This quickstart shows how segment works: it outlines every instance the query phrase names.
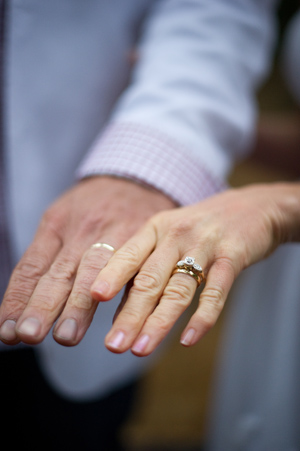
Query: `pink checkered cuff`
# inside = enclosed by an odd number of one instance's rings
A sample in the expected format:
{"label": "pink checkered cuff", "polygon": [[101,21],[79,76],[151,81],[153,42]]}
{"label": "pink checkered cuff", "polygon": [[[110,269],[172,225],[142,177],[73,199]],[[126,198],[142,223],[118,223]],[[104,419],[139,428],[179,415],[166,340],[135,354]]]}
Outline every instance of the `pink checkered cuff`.
{"label": "pink checkered cuff", "polygon": [[110,125],[95,144],[78,170],[77,177],[82,178],[93,175],[112,175],[130,179],[142,184],[148,185],[166,194],[180,205],[188,205],[196,202],[224,189],[226,184],[212,176],[203,163],[198,157],[180,144],[158,131],[144,126],[131,123],[119,123]]}

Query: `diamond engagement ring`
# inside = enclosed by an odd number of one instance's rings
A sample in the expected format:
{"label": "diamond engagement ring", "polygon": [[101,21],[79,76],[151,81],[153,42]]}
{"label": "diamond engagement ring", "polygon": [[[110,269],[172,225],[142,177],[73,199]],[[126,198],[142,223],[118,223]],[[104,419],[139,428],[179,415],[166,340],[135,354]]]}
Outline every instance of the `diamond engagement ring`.
{"label": "diamond engagement ring", "polygon": [[94,243],[91,247],[92,248],[101,248],[101,247],[113,252],[113,253],[117,251],[115,249],[114,247],[110,245],[105,243],[97,242],[98,243]]}
{"label": "diamond engagement ring", "polygon": [[174,269],[172,274],[181,273],[187,274],[194,278],[199,286],[201,283],[205,281],[205,279],[202,268],[198,263],[196,263],[194,258],[188,256],[184,259],[186,260],[181,260],[177,262],[176,266]]}

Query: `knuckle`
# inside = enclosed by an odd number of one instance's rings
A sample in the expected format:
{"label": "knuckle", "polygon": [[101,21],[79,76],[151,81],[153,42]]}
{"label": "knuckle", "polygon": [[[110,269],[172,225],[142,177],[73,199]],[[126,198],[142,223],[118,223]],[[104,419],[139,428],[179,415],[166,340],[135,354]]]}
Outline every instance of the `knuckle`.
{"label": "knuckle", "polygon": [[41,220],[42,224],[47,225],[53,223],[51,222],[55,222],[56,223],[60,215],[56,214],[58,213],[58,210],[57,209],[53,207],[49,207],[43,214]]}
{"label": "knuckle", "polygon": [[169,285],[165,288],[164,295],[164,299],[170,299],[175,300],[178,304],[183,305],[185,306],[191,299],[194,293],[191,288],[191,287],[181,282],[179,282],[179,277],[178,279],[178,283],[175,285]]}
{"label": "knuckle", "polygon": [[147,271],[140,271],[139,273],[134,280],[132,290],[138,292],[143,292],[147,291],[156,292],[160,291],[161,283],[161,279],[158,274],[149,272]]}
{"label": "knuckle", "polygon": [[25,264],[21,263],[23,264],[18,266],[15,270],[3,298],[3,306],[11,312],[19,312],[24,310],[36,286],[38,281],[42,275],[39,269],[35,266],[31,264]]}
{"label": "knuckle", "polygon": [[218,271],[223,272],[225,272],[231,275],[236,276],[239,271],[239,270],[234,262],[238,262],[236,254],[236,247],[228,245],[225,247],[227,248],[223,247],[220,252],[222,256],[217,259],[215,263],[215,265],[218,269]]}
{"label": "knuckle", "polygon": [[127,241],[130,237],[134,235],[138,227],[138,222],[136,221],[132,221],[132,217],[130,221],[129,219],[126,223],[125,219],[123,223],[123,228],[120,230],[118,230],[118,243],[121,245],[127,242]]}
{"label": "knuckle", "polygon": [[94,281],[95,281],[96,275],[91,272],[92,273],[89,273],[81,274],[79,278],[77,275],[76,281],[74,285],[74,290],[75,294],[79,296],[84,295],[89,291]]}
{"label": "knuckle", "polygon": [[52,297],[44,296],[39,296],[39,307],[43,312],[52,313],[55,311],[56,311],[57,305],[53,298]]}
{"label": "knuckle", "polygon": [[220,287],[211,287],[206,289],[202,296],[202,300],[200,301],[204,302],[204,301],[209,305],[213,307],[217,312],[219,312],[223,309],[225,295],[224,290]]}
{"label": "knuckle", "polygon": [[49,270],[49,278],[53,280],[54,281],[67,281],[72,282],[77,269],[77,264],[73,259],[69,258],[62,258],[57,260],[56,260],[51,266]]}
{"label": "knuckle", "polygon": [[191,231],[191,222],[187,219],[181,219],[181,220],[177,222],[170,228],[169,235],[172,238],[177,240],[179,238],[185,235]]}
{"label": "knuckle", "polygon": [[80,273],[85,274],[85,278],[94,277],[99,273],[100,269],[104,267],[108,260],[108,259],[101,255],[95,255],[85,254],[81,260],[78,272],[80,271]]}
{"label": "knuckle", "polygon": [[33,260],[27,259],[20,261],[14,271],[13,275],[15,280],[19,281],[23,281],[25,283],[29,281],[30,280],[38,280],[43,274],[43,269],[44,263],[41,258],[40,260],[36,259]]}
{"label": "knuckle", "polygon": [[100,231],[106,228],[106,227],[109,223],[108,219],[105,218],[105,215],[99,214],[95,214],[95,212],[90,213],[92,214],[87,213],[87,215],[81,218],[80,222],[78,225],[78,235],[81,236],[86,236],[91,234],[95,232],[96,231]]}
{"label": "knuckle", "polygon": [[78,310],[85,312],[85,311],[90,312],[92,308],[94,305],[94,303],[91,296],[89,296],[86,292],[80,291],[78,291],[75,296],[71,298],[69,302],[69,306],[72,307],[76,308]]}
{"label": "knuckle", "polygon": [[22,311],[24,310],[27,304],[26,300],[24,298],[24,293],[21,286],[20,286],[8,291],[7,292],[4,297],[2,305],[3,310],[5,306],[5,311],[10,312],[11,315],[17,315]]}
{"label": "knuckle", "polygon": [[140,312],[136,309],[131,307],[132,308],[128,309],[123,308],[116,320],[120,323],[124,323],[127,327],[130,326],[130,328],[131,328],[139,324],[141,320],[141,316]]}
{"label": "knuckle", "polygon": [[136,244],[131,242],[129,246],[129,244],[125,247],[120,249],[115,255],[115,260],[117,260],[124,263],[125,262],[131,266],[136,267],[140,264],[139,263],[141,251],[140,247]]}
{"label": "knuckle", "polygon": [[36,311],[43,312],[47,313],[47,314],[56,312],[60,307],[61,305],[57,303],[55,294],[53,295],[49,295],[49,293],[53,294],[53,290],[49,289],[50,290],[45,290],[45,294],[40,293],[38,297],[38,299],[32,299],[31,303],[30,304],[30,308],[34,309]]}
{"label": "knuckle", "polygon": [[45,211],[41,219],[41,225],[44,229],[49,230],[53,232],[58,235],[65,217],[65,211],[64,211],[60,209],[55,206],[52,206]]}
{"label": "knuckle", "polygon": [[154,226],[159,225],[159,226],[163,225],[167,223],[168,224],[170,220],[170,211],[161,211],[157,213],[156,213],[147,221],[146,226],[147,224],[151,226],[154,225]]}
{"label": "knuckle", "polygon": [[171,327],[170,321],[165,317],[160,316],[153,314],[151,318],[151,325],[157,330],[164,335],[166,335],[169,331]]}

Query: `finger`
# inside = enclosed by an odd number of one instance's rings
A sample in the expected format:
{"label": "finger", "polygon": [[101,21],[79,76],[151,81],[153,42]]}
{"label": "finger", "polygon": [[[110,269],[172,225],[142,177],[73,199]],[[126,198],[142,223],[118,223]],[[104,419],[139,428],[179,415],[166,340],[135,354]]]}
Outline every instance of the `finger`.
{"label": "finger", "polygon": [[170,277],[175,265],[175,263],[178,259],[178,250],[176,246],[170,246],[167,239],[164,244],[158,247],[150,256],[137,275],[134,279],[132,287],[129,292],[128,297],[105,340],[106,347],[113,352],[124,352],[129,349],[140,332],[146,320],[155,308],[161,297]]}
{"label": "finger", "polygon": [[17,344],[20,340],[15,331],[16,323],[26,307],[40,279],[48,270],[60,249],[61,249],[61,241],[58,235],[53,229],[42,224],[39,229],[31,245],[20,260],[13,272],[0,309],[0,339],[7,344]]}
{"label": "finger", "polygon": [[113,323],[114,323],[119,314],[122,310],[127,301],[130,290],[132,288],[134,279],[132,279],[126,284],[125,288],[124,293],[122,297],[121,301],[117,308],[113,318]]}
{"label": "finger", "polygon": [[[104,267],[112,256],[113,252],[102,247],[97,248],[92,245],[85,253],[80,263],[72,290],[64,309],[60,316],[54,329],[53,335],[56,341],[67,346],[74,346],[82,339],[92,320],[99,302],[93,299],[90,292],[91,286],[100,270]],[[101,241],[108,243],[114,243],[113,247],[116,247],[116,245],[111,237],[102,237]]]}
{"label": "finger", "polygon": [[131,238],[114,254],[105,267],[99,274],[91,288],[91,293],[93,298],[99,301],[106,301],[111,299],[118,294],[118,293],[128,281],[134,277],[146,259],[151,253],[155,246],[157,238],[154,227],[152,225],[150,221],[149,223],[145,226]]}
{"label": "finger", "polygon": [[[114,326],[106,338],[106,347],[115,352],[123,352],[129,348],[137,355],[149,355],[167,334],[176,321],[192,300],[197,284],[194,278],[186,274],[175,274],[171,277],[179,255],[179,249],[167,242],[154,252],[145,264],[135,279],[126,304],[115,322]],[[150,285],[146,277],[152,278]]]}
{"label": "finger", "polygon": [[197,282],[189,276],[184,274],[175,274],[172,278],[165,290],[160,302],[152,314],[148,318],[133,345],[131,350],[135,355],[142,356],[146,356],[153,352],[170,331],[178,319],[190,304],[197,288]]}
{"label": "finger", "polygon": [[72,288],[81,257],[88,245],[86,243],[87,239],[73,237],[75,238],[64,246],[56,257],[48,270],[40,279],[26,307],[17,322],[16,327],[16,332],[20,338],[24,343],[33,344],[41,342],[45,337],[62,310],[68,298]]}
{"label": "finger", "polygon": [[230,260],[226,259],[220,259],[213,264],[209,270],[205,287],[200,295],[199,306],[186,327],[181,336],[181,343],[185,346],[190,346],[196,343],[214,326],[223,308],[229,292],[237,275],[234,267]]}
{"label": "finger", "polygon": [[[131,350],[135,355],[142,356],[146,356],[153,352],[167,335],[180,317],[191,303],[198,286],[197,282],[190,274],[178,273],[171,277],[165,289],[158,305],[153,312],[148,318],[133,345]],[[206,266],[206,259],[204,255],[198,253],[197,261],[203,262]]]}

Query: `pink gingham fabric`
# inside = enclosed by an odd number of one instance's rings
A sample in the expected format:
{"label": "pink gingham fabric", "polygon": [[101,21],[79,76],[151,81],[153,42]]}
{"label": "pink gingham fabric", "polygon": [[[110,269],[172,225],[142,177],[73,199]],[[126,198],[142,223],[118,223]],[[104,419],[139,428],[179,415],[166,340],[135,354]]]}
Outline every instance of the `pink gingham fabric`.
{"label": "pink gingham fabric", "polygon": [[222,182],[213,178],[211,174],[205,169],[205,162],[201,162],[195,155],[171,138],[156,130],[143,125],[131,123],[116,123],[109,126],[95,144],[79,169],[77,174],[79,178],[95,175],[113,175],[130,179],[157,189],[168,195],[180,205],[189,205],[209,196],[225,188]]}

